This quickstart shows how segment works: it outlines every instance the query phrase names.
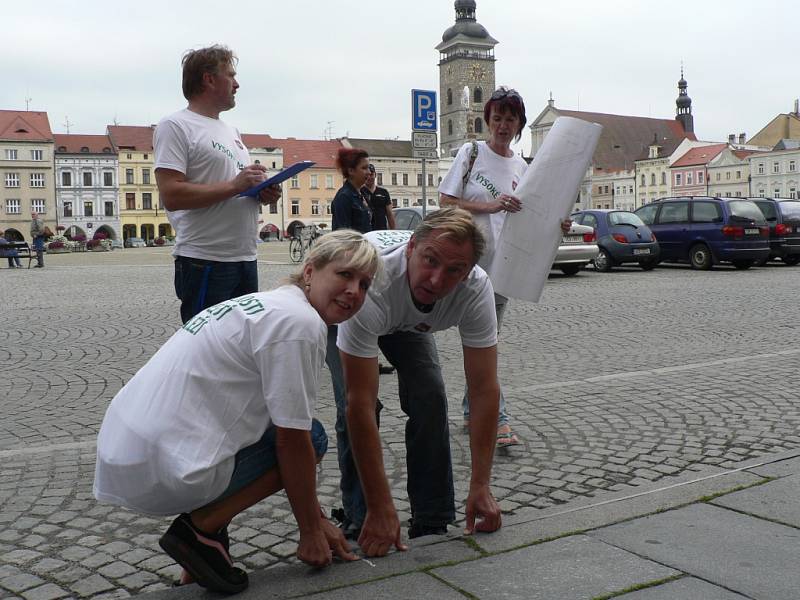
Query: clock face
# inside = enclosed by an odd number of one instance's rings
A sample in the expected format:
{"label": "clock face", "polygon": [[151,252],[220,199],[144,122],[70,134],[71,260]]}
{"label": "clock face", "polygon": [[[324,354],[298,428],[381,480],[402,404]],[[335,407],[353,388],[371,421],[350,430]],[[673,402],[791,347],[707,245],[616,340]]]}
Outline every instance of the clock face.
{"label": "clock face", "polygon": [[473,64],[470,68],[470,74],[472,79],[476,81],[483,79],[485,77],[486,73],[485,69],[479,64]]}

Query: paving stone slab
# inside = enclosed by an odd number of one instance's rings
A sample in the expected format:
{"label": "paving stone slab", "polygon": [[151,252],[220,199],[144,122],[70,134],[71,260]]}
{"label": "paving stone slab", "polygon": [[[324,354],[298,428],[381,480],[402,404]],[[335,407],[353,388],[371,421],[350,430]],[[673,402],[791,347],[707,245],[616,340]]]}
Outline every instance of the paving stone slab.
{"label": "paving stone slab", "polygon": [[304,598],[322,600],[353,600],[359,598],[374,600],[396,600],[400,598],[412,598],[417,599],[428,598],[438,600],[466,600],[462,594],[425,573],[412,573],[365,584],[352,586],[302,597]]}
{"label": "paving stone slab", "polygon": [[770,463],[766,465],[750,469],[749,471],[762,476],[775,477],[782,477],[796,474],[800,474],[800,456]]}
{"label": "paving stone slab", "polygon": [[[457,541],[444,542],[414,547],[406,552],[395,552],[387,557],[346,563],[338,562],[325,570],[315,570],[302,564],[280,565],[264,570],[249,573],[250,587],[236,596],[236,600],[252,600],[288,598],[334,588],[364,583],[394,575],[404,574],[440,564],[477,558],[479,554],[464,543]],[[161,590],[142,596],[148,600],[175,600],[214,597],[195,585],[166,590]]]}
{"label": "paving stone slab", "polygon": [[800,496],[800,475],[796,475],[777,480],[764,485],[732,493],[716,499],[712,502],[717,505],[730,508],[760,517],[779,521],[800,528],[800,504],[798,500]]}
{"label": "paving stone slab", "polygon": [[748,600],[745,596],[741,595],[692,577],[687,577],[676,581],[672,581],[656,586],[618,596],[614,600]]}
{"label": "paving stone slab", "polygon": [[759,600],[797,600],[800,581],[800,530],[706,504],[695,504],[690,506],[612,526],[591,532],[590,536],[696,576],[702,579]]}
{"label": "paving stone slab", "polygon": [[453,566],[436,569],[433,573],[453,585],[479,598],[541,600],[590,598],[619,591],[635,585],[679,575],[678,571],[655,563],[586,536],[577,535]]}

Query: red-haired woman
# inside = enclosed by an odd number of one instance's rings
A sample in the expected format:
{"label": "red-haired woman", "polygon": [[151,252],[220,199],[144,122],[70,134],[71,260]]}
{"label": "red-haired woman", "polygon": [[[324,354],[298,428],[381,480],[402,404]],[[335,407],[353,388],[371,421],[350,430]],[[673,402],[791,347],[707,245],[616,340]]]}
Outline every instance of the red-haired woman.
{"label": "red-haired woman", "polygon": [[345,180],[344,184],[337,192],[331,205],[332,219],[332,230],[347,228],[353,229],[362,233],[368,233],[371,229],[371,212],[366,199],[361,191],[367,180],[369,173],[369,159],[368,154],[364,149],[350,148],[340,148],[337,153],[336,166],[341,172]]}

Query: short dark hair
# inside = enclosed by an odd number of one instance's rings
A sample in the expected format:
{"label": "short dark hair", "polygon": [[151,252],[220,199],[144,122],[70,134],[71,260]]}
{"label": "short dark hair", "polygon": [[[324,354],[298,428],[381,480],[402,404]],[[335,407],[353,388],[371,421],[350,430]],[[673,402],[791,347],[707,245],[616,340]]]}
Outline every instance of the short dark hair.
{"label": "short dark hair", "polygon": [[488,126],[492,108],[495,107],[496,112],[501,113],[508,111],[514,116],[519,119],[519,128],[516,135],[516,141],[520,140],[523,129],[527,121],[524,102],[520,94],[512,88],[501,86],[492,94],[490,99],[486,103],[484,107],[484,119]]}
{"label": "short dark hair", "polygon": [[362,159],[370,157],[365,150],[358,148],[347,148],[341,147],[337,152],[336,165],[346,180],[349,174],[349,169],[355,168]]}
{"label": "short dark hair", "polygon": [[183,55],[182,62],[183,71],[182,76],[182,89],[184,97],[189,100],[201,93],[203,89],[203,77],[204,73],[217,74],[222,66],[235,65],[238,60],[232,50],[222,45],[214,45],[209,47],[195,50],[189,50]]}

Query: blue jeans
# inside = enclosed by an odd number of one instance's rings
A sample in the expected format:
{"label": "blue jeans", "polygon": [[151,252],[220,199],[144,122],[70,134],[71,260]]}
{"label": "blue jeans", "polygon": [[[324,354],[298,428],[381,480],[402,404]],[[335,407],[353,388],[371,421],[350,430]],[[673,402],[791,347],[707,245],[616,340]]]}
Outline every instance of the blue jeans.
{"label": "blue jeans", "polygon": [[[508,298],[495,293],[495,304],[498,332],[498,337],[503,316],[507,306]],[[499,406],[498,427],[509,423],[509,417],[506,411],[506,404],[504,396],[501,388],[499,399]],[[469,408],[469,389],[467,385],[462,401],[462,405],[464,420],[467,421],[470,415]]]}
{"label": "blue jeans", "polygon": [[44,267],[44,246],[45,236],[37,236],[33,238],[33,242],[32,246],[36,253],[37,264]]}
{"label": "blue jeans", "polygon": [[[239,491],[252,483],[269,470],[276,468],[278,464],[276,446],[277,428],[272,424],[265,432],[259,441],[240,450],[235,457],[235,465],[229,485],[226,489],[214,502],[221,500]],[[315,453],[318,460],[322,458],[327,450],[328,438],[323,426],[318,420],[313,419],[310,434]]]}
{"label": "blue jeans", "polygon": [[[407,490],[415,523],[434,526],[452,522],[455,518],[455,506],[446,394],[433,335],[413,332],[399,332],[379,337],[379,346],[384,355],[397,372],[401,410],[409,417],[405,428],[406,460],[408,477]],[[366,514],[366,505],[352,454],[346,428],[346,396],[343,376],[337,348],[334,328],[329,328],[327,364],[331,370],[337,409],[337,440],[344,511],[348,519],[360,527]]]}
{"label": "blue jeans", "polygon": [[177,297],[181,300],[180,314],[184,324],[200,312],[223,301],[258,291],[258,280],[257,261],[229,262],[212,261],[178,256],[175,260],[175,269],[174,284]]}

